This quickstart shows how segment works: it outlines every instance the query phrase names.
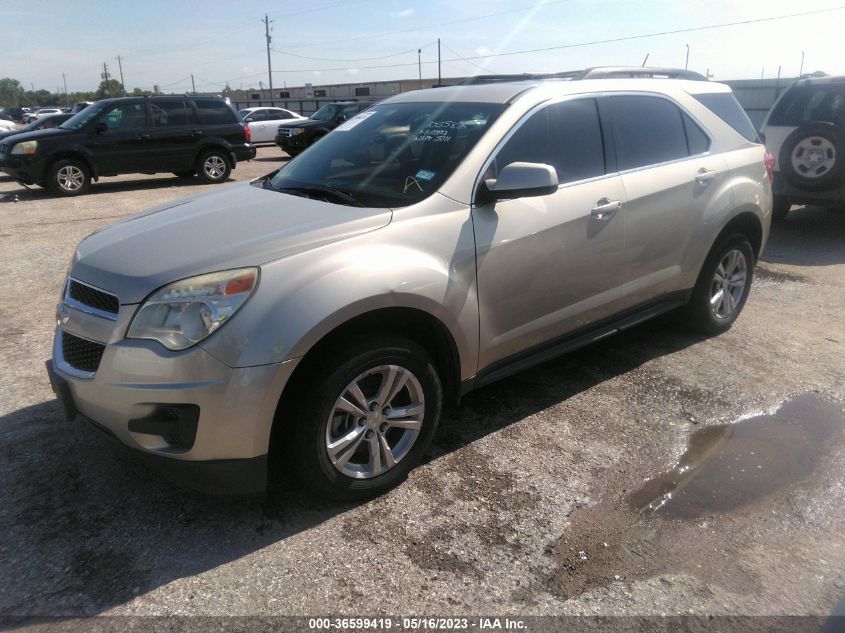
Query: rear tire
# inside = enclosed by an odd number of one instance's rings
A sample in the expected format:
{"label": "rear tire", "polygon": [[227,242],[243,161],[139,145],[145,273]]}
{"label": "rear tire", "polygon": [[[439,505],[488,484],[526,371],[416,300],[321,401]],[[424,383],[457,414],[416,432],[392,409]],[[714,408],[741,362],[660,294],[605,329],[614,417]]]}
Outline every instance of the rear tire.
{"label": "rear tire", "polygon": [[741,313],[751,289],[755,259],[749,240],[744,234],[734,233],[721,238],[711,250],[703,265],[691,298],[685,309],[689,324],[697,331],[709,336],[721,334],[730,328]]}
{"label": "rear tire", "polygon": [[86,193],[90,187],[91,177],[88,167],[82,160],[74,158],[61,159],[53,163],[48,170],[47,184],[50,190],[58,196],[69,197]]}
{"label": "rear tire", "polygon": [[196,171],[202,181],[206,183],[214,184],[226,181],[229,177],[231,173],[231,166],[225,151],[216,149],[207,151],[201,155],[197,162]]}
{"label": "rear tire", "polygon": [[772,222],[777,223],[782,222],[786,217],[789,212],[792,205],[790,200],[782,196],[775,196],[773,201],[772,216]]}
{"label": "rear tire", "polygon": [[287,451],[297,477],[305,487],[320,496],[343,501],[363,500],[381,495],[401,482],[426,453],[439,421],[443,399],[442,385],[434,364],[427,352],[414,342],[395,334],[372,337],[328,352],[309,374],[306,385],[293,408],[289,426],[278,435],[289,438],[291,451]]}

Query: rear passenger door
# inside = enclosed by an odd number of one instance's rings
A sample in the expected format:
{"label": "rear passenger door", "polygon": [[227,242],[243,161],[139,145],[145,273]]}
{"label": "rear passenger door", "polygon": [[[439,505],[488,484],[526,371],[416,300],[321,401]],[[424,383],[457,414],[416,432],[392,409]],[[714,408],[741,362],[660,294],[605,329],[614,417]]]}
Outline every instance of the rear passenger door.
{"label": "rear passenger door", "polygon": [[638,305],[672,292],[691,288],[695,282],[701,249],[696,241],[708,217],[718,217],[709,207],[730,204],[730,194],[722,183],[726,181],[726,164],[721,154],[710,154],[711,139],[697,123],[672,100],[658,95],[612,95],[602,99],[603,113],[610,121],[618,166],[626,194],[625,216],[627,228],[622,296],[626,307]]}
{"label": "rear passenger door", "polygon": [[496,151],[482,178],[495,178],[501,169],[514,162],[544,163],[555,167],[560,185],[556,192],[547,196],[512,199],[472,207],[472,217],[476,239],[481,348],[479,367],[481,368],[589,325],[617,311],[625,249],[624,190],[612,164],[607,163],[596,99],[576,98],[544,106],[516,126],[501,148]]}
{"label": "rear passenger door", "polygon": [[153,124],[150,144],[151,150],[147,157],[147,164],[150,171],[179,171],[192,169],[194,160],[194,147],[200,135],[196,118],[189,102],[168,99],[159,101],[151,100],[151,108]]}

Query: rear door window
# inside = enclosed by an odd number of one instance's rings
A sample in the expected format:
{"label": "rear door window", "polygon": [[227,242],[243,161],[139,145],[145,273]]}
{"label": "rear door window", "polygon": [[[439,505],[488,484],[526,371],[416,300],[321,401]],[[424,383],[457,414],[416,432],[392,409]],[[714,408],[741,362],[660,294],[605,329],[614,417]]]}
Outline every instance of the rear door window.
{"label": "rear door window", "polygon": [[195,103],[200,123],[204,125],[218,125],[236,123],[237,119],[233,110],[223,101],[211,99],[196,99]]}
{"label": "rear door window", "polygon": [[159,127],[178,127],[190,125],[196,123],[194,114],[189,104],[183,101],[177,101],[153,101],[151,104],[154,126]]}
{"label": "rear door window", "polygon": [[806,85],[793,87],[786,92],[776,105],[769,118],[768,124],[776,126],[799,126],[805,123],[820,121],[828,122],[838,125],[845,125],[845,85]]}
{"label": "rear door window", "polygon": [[633,95],[610,96],[607,100],[614,133],[618,167],[620,171],[682,159],[690,155],[681,110],[673,103],[660,97]]}
{"label": "rear door window", "polygon": [[735,97],[732,93],[709,93],[691,95],[729,125],[737,132],[749,141],[760,142],[753,124]]}

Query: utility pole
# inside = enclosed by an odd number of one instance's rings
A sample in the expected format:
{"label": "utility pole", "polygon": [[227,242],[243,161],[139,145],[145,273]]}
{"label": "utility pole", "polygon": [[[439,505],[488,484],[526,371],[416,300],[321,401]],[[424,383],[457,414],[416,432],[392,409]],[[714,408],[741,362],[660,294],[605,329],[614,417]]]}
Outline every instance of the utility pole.
{"label": "utility pole", "polygon": [[441,48],[440,37],[437,41],[438,47],[438,87],[440,87],[442,83],[441,74]]}
{"label": "utility pole", "polygon": [[105,97],[110,97],[109,84],[109,75],[107,65],[104,61],[103,66],[103,72],[101,76],[105,82]]}
{"label": "utility pole", "polygon": [[271,106],[272,104],[272,94],[273,88],[272,75],[271,56],[270,51],[271,37],[269,27],[270,22],[267,14],[266,13],[263,21],[265,25],[265,32],[267,52],[269,88],[270,90]]}
{"label": "utility pole", "polygon": [[421,49],[418,49],[418,58],[419,80],[419,88],[422,89],[422,84],[421,63]]}
{"label": "utility pole", "polygon": [[689,44],[685,44],[686,48],[685,69],[686,71],[688,68],[690,49]]}
{"label": "utility pole", "polygon": [[119,65],[119,69],[121,85],[123,90],[123,97],[127,96],[124,80],[122,68],[122,61],[120,55],[119,56],[118,54],[117,59]]}
{"label": "utility pole", "polygon": [[801,50],[801,62],[799,70],[799,78],[803,73],[803,68],[804,64],[805,52]]}
{"label": "utility pole", "polygon": [[647,61],[650,55],[650,53],[647,53],[641,65],[641,67],[645,67]]}
{"label": "utility pole", "polygon": [[192,94],[196,95],[196,92],[194,78],[193,74],[191,74],[192,90]]}
{"label": "utility pole", "polygon": [[69,106],[69,102],[67,90],[66,77],[65,73],[62,73],[65,101],[65,106]]}

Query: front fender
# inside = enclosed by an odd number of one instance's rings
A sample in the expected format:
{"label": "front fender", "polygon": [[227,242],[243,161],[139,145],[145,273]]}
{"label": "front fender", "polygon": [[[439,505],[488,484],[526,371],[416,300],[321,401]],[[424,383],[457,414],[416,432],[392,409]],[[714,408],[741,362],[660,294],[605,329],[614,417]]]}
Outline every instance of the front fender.
{"label": "front fender", "polygon": [[462,205],[459,209],[392,223],[385,228],[292,256],[262,266],[259,288],[230,324],[201,345],[209,352],[233,368],[281,362],[303,356],[329,332],[351,319],[374,310],[393,307],[413,308],[424,312],[439,320],[452,335],[459,354],[462,378],[473,376],[477,368],[478,314],[475,279],[475,249],[469,210]]}

